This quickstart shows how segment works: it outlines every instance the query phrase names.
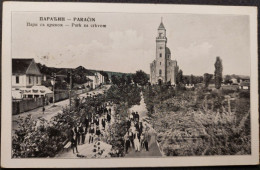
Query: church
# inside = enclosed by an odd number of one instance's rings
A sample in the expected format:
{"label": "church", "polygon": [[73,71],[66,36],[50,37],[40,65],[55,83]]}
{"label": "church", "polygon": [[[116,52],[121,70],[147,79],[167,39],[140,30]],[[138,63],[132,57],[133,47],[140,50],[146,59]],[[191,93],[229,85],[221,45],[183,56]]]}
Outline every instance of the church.
{"label": "church", "polygon": [[178,71],[179,67],[178,69],[177,61],[171,59],[171,52],[169,48],[167,47],[167,43],[166,30],[162,21],[161,22],[158,29],[158,34],[156,38],[156,57],[154,61],[150,64],[150,83],[153,84],[158,84],[169,83],[172,85],[176,85],[176,78]]}

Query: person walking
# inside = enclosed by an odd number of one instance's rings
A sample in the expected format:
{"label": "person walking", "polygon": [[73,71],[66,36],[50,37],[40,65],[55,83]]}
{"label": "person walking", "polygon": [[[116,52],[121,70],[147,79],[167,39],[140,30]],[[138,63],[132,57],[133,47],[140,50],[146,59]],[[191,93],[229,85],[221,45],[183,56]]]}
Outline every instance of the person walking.
{"label": "person walking", "polygon": [[90,142],[93,143],[94,134],[95,134],[94,124],[91,124],[91,126],[89,130],[89,144]]}
{"label": "person walking", "polygon": [[107,115],[107,121],[110,125],[111,118],[111,114],[109,112]]}
{"label": "person walking", "polygon": [[129,137],[128,132],[127,132],[124,137],[125,143],[126,155],[128,153],[128,149],[130,146],[130,141]]}
{"label": "person walking", "polygon": [[149,151],[148,144],[148,143],[150,139],[150,135],[148,131],[150,129],[148,128],[147,127],[144,133],[144,144],[146,151]]}
{"label": "person walking", "polygon": [[132,130],[133,129],[129,129],[128,131],[128,135],[130,142],[131,143],[133,148],[134,148],[134,138]]}
{"label": "person walking", "polygon": [[104,116],[101,121],[103,129],[105,130],[106,122]]}
{"label": "person walking", "polygon": [[79,153],[77,147],[76,135],[73,128],[71,128],[70,135],[71,140],[70,138],[71,143],[71,147],[73,151],[73,155],[74,153],[74,147],[76,149],[76,153]]}
{"label": "person walking", "polygon": [[[138,128],[139,132],[139,135],[141,135],[143,131],[143,127],[142,122],[139,122]],[[140,139],[140,136],[139,137]]]}
{"label": "person walking", "polygon": [[139,122],[139,116],[138,112],[135,112],[135,118],[134,116],[135,120],[135,121]]}
{"label": "person walking", "polygon": [[75,132],[77,145],[78,144],[80,144],[80,135],[79,130],[80,126],[79,128],[79,124],[78,122],[75,128]]}
{"label": "person walking", "polygon": [[127,131],[131,126],[131,120],[130,122],[129,118],[127,118],[127,123],[126,121],[127,125]]}
{"label": "person walking", "polygon": [[81,140],[81,144],[84,144],[85,142],[85,127],[82,126],[82,124],[80,124],[79,131],[80,136]]}
{"label": "person walking", "polygon": [[89,115],[87,114],[85,118],[85,125],[87,131],[88,129],[90,120],[89,122]]}
{"label": "person walking", "polygon": [[134,134],[134,141],[135,151],[138,152],[139,151],[140,153],[140,139],[138,138],[139,134],[140,133],[136,130]]}
{"label": "person walking", "polygon": [[141,133],[140,138],[141,149],[142,148],[144,148],[144,133]]}
{"label": "person walking", "polygon": [[97,126],[96,129],[96,134],[98,138],[99,141],[100,139],[101,132],[99,126]]}

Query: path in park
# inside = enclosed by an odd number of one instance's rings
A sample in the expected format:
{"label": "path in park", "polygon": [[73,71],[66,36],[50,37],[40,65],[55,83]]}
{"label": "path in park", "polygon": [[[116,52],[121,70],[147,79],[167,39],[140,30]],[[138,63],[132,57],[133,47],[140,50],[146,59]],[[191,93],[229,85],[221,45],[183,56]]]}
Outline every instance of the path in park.
{"label": "path in park", "polygon": [[140,152],[135,152],[135,149],[133,148],[130,149],[128,154],[125,155],[125,157],[161,157],[162,155],[157,144],[156,139],[156,134],[155,130],[151,127],[151,125],[141,120],[147,116],[147,112],[148,112],[146,108],[146,104],[144,103],[144,99],[142,94],[141,93],[141,98],[140,105],[134,105],[131,109],[130,107],[130,112],[134,111],[139,113],[140,117],[140,121],[142,121],[145,128],[145,126],[148,126],[149,128],[149,133],[151,136],[151,138],[149,142],[148,143],[149,148],[149,152],[146,152],[144,148],[143,149],[142,147]]}

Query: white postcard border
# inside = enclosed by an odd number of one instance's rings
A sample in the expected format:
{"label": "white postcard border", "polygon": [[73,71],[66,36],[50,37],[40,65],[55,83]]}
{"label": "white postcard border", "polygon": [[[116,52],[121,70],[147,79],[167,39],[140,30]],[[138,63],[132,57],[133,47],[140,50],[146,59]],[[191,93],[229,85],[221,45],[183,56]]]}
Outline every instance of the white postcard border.
{"label": "white postcard border", "polygon": [[[257,7],[225,6],[215,6],[183,5],[178,5],[140,4],[128,4],[94,3],[65,3],[43,2],[4,2],[3,9],[2,56],[2,118],[1,127],[2,131],[1,157],[2,167],[9,167],[16,168],[21,167],[25,168],[29,167],[33,168],[42,167],[110,167],[133,167],[186,166],[226,165],[231,165],[258,164],[259,160],[259,137],[258,114],[258,80],[257,37]],[[251,138],[251,145],[252,155],[233,156],[200,156],[149,158],[124,158],[102,159],[67,159],[45,158],[15,159],[11,159],[11,123],[12,119],[11,106],[11,44],[11,17],[12,11],[44,11],[48,12],[53,11],[61,12],[62,11],[71,12],[75,11],[86,12],[106,12],[139,13],[172,13],[207,14],[247,15],[250,17],[250,31],[251,73],[250,77],[251,85]]]}

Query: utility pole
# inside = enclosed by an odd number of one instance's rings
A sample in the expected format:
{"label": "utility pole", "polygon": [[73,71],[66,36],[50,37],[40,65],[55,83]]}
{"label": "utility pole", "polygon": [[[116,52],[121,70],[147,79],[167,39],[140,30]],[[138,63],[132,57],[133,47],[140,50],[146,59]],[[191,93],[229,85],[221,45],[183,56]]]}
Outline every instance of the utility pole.
{"label": "utility pole", "polygon": [[56,73],[53,73],[52,76],[51,84],[53,85],[53,105],[55,102],[55,85],[56,77]]}
{"label": "utility pole", "polygon": [[70,69],[70,79],[69,92],[69,111],[71,111],[71,97],[72,83],[72,73]]}

